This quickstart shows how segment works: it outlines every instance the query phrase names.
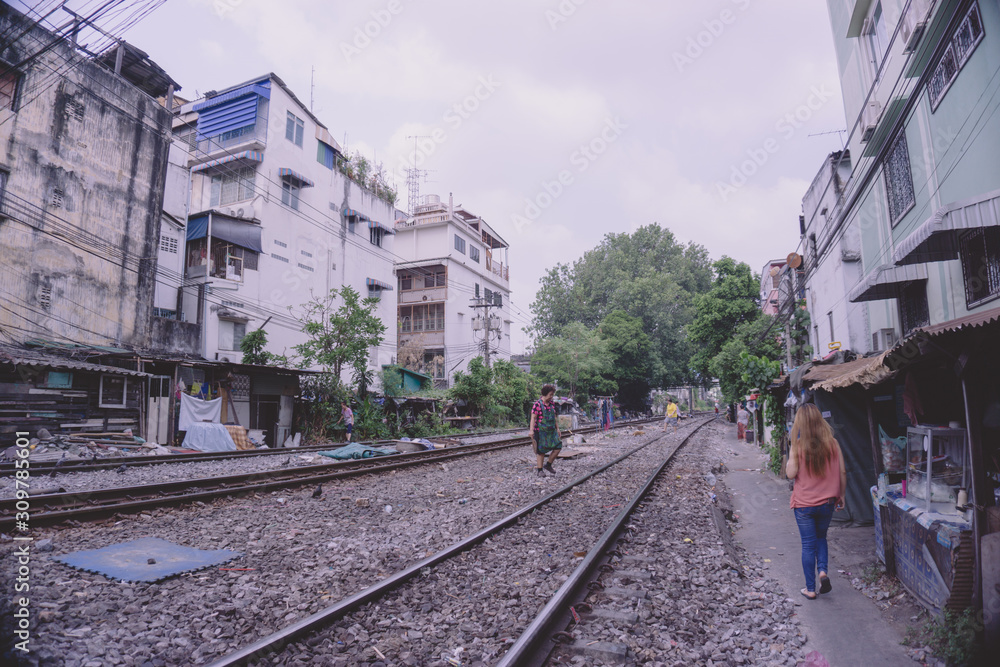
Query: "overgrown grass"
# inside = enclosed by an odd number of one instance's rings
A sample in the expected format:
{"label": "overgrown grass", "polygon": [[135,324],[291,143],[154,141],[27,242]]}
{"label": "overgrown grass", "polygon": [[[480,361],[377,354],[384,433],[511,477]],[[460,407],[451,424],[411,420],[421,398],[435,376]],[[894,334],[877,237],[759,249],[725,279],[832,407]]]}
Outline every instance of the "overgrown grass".
{"label": "overgrown grass", "polygon": [[976,616],[970,608],[961,613],[956,613],[946,610],[941,619],[931,619],[923,625],[917,627],[911,626],[907,629],[904,644],[911,646],[926,646],[932,651],[933,655],[951,667],[960,667],[979,664],[983,656],[975,636],[982,628]]}
{"label": "overgrown grass", "polygon": [[768,470],[776,475],[781,476],[782,474],[782,456],[780,448],[774,444],[770,444],[763,447],[769,455],[769,460],[767,466]]}

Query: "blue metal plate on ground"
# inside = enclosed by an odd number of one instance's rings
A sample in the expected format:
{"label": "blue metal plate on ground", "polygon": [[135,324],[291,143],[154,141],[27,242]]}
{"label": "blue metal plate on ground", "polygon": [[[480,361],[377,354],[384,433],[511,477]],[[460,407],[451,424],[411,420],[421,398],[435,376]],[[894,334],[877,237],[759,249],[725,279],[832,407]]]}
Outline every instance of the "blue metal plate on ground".
{"label": "blue metal plate on ground", "polygon": [[179,574],[198,570],[226,562],[244,554],[226,549],[210,551],[181,546],[159,538],[146,537],[133,541],[93,550],[77,551],[54,559],[77,569],[102,574],[110,578],[125,581],[155,582]]}

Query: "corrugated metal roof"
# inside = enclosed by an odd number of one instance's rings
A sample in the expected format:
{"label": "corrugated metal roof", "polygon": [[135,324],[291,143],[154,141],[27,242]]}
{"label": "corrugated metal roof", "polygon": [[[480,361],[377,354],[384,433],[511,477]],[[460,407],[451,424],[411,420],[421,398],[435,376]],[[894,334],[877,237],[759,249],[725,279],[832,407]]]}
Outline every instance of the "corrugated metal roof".
{"label": "corrugated metal roof", "polygon": [[811,388],[816,389],[830,390],[860,384],[866,388],[884,381],[892,377],[894,372],[884,364],[888,351],[877,356],[858,359],[843,364],[814,366],[804,376],[805,381],[812,383]]}
{"label": "corrugated metal roof", "polygon": [[1000,307],[993,309],[972,313],[963,317],[934,325],[918,328],[914,333],[907,337],[907,339],[916,335],[919,331],[926,335],[935,336],[946,332],[969,328],[975,328],[1000,320]]}
{"label": "corrugated metal roof", "polygon": [[900,288],[907,283],[919,280],[927,280],[927,271],[925,265],[906,265],[902,266],[883,266],[875,269],[853,289],[849,293],[849,301],[853,303],[861,301],[868,301],[898,298]]}
{"label": "corrugated metal roof", "polygon": [[152,374],[117,367],[91,363],[52,355],[46,355],[26,350],[0,349],[0,363],[4,363],[23,366],[48,367],[46,368],[79,370],[88,372],[108,374],[127,375],[139,377],[150,377]]}
{"label": "corrugated metal roof", "polygon": [[1000,225],[1000,190],[994,190],[975,199],[952,203],[941,208],[930,218],[897,244],[892,259],[895,264],[900,265],[951,260],[959,258],[959,234],[965,230]]}

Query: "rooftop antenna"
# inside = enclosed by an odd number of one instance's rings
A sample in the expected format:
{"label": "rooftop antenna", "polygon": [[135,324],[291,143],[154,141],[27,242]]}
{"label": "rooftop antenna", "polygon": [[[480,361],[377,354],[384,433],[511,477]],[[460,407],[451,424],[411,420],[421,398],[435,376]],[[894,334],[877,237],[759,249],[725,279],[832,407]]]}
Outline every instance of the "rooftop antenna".
{"label": "rooftop antenna", "polygon": [[405,170],[407,175],[406,181],[408,190],[408,213],[413,216],[419,201],[419,181],[422,176],[426,176],[426,171],[418,169],[416,165],[417,151],[417,139],[422,138],[430,138],[430,135],[409,135],[405,138],[414,140],[413,166]]}
{"label": "rooftop antenna", "polygon": [[311,69],[311,76],[310,99],[310,112],[314,112],[314,101],[315,79],[315,66],[313,65]]}

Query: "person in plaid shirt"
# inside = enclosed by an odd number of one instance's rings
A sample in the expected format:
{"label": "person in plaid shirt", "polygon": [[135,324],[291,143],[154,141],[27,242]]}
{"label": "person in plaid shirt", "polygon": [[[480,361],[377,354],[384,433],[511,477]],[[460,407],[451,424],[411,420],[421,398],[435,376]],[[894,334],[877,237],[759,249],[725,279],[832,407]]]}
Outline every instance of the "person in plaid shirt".
{"label": "person in plaid shirt", "polygon": [[[550,384],[544,384],[541,390],[541,397],[532,406],[529,432],[537,457],[537,476],[544,476],[543,469],[551,474],[555,474],[552,464],[562,447],[557,424],[555,406],[552,401],[554,397],[555,387]],[[544,461],[548,454],[548,462]]]}

